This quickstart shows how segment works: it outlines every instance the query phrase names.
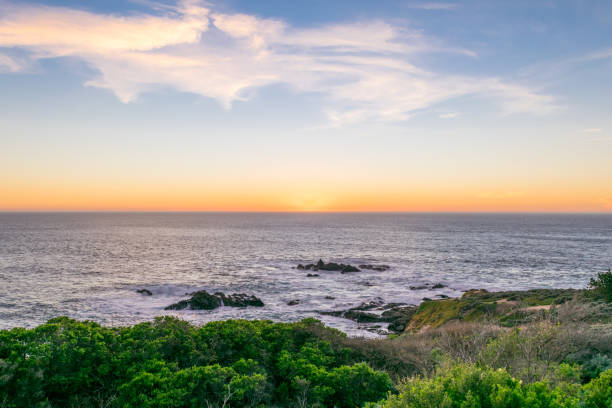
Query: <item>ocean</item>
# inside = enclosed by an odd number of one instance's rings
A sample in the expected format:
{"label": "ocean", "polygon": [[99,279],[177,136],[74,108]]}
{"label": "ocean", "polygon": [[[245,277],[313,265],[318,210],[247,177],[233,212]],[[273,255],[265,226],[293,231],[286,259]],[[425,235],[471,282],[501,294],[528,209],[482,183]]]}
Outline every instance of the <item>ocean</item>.
{"label": "ocean", "polygon": [[[93,320],[105,325],[129,325],[169,314],[200,324],[213,320],[236,318],[293,321],[312,316],[353,336],[373,336],[362,324],[336,317],[321,315],[320,311],[342,310],[372,300],[418,304],[424,297],[459,296],[467,289],[516,290],[535,288],[585,288],[590,278],[612,266],[612,214],[550,214],[296,213],[0,213],[0,328],[33,327],[57,316]],[[261,308],[221,308],[211,311],[165,311],[164,307],[186,298],[186,294],[201,289],[227,293],[249,293],[261,298],[266,305]],[[319,277],[306,277],[307,271],[295,269],[296,265],[314,262],[320,259],[351,264],[385,264],[392,267],[386,271],[363,270],[355,273],[318,272]],[[442,283],[445,288],[413,290],[410,286],[432,285]],[[136,293],[140,289],[149,289],[152,297]],[[293,300],[299,300],[297,306],[286,305]]]}

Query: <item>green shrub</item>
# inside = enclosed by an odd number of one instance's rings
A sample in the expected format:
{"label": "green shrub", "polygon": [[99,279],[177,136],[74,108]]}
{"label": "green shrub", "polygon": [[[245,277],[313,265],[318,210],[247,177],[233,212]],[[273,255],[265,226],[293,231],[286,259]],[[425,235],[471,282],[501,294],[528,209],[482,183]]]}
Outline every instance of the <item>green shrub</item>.
{"label": "green shrub", "polygon": [[458,364],[448,367],[442,368],[431,378],[413,377],[400,386],[400,393],[376,404],[370,404],[370,407],[389,408],[584,408],[608,408],[612,406],[612,370],[606,371],[598,378],[583,386],[570,383],[563,383],[553,388],[549,384],[540,381],[529,384],[525,384],[513,377],[504,369],[485,368],[474,365]]}
{"label": "green shrub", "polygon": [[588,286],[591,292],[598,298],[602,298],[608,302],[612,302],[612,271],[609,269],[607,272],[599,273],[597,278],[591,278]]}

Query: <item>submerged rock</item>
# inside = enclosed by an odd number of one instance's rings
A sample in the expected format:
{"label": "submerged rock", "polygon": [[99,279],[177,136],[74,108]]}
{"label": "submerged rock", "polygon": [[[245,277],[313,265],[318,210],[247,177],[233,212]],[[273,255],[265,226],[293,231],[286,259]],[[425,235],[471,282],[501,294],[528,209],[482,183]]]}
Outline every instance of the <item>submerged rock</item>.
{"label": "submerged rock", "polygon": [[220,292],[216,292],[215,294],[211,294],[204,290],[192,293],[190,299],[180,301],[165,308],[165,310],[180,310],[188,308],[192,310],[211,310],[221,306],[238,307],[242,307],[253,306],[260,307],[264,306],[263,302],[258,298],[253,295],[241,294],[226,295]]}
{"label": "submerged rock", "polygon": [[412,290],[417,290],[436,289],[444,288],[447,286],[441,283],[437,283],[435,284],[427,284],[416,286],[410,286],[409,288]]}
{"label": "submerged rock", "polygon": [[288,302],[287,303],[288,306],[294,306],[299,304],[300,302],[300,300],[299,300],[295,299],[297,300],[292,300]]}
{"label": "submerged rock", "polygon": [[305,276],[310,277],[319,277],[319,274],[313,274],[309,273]]}
{"label": "submerged rock", "polygon": [[386,271],[390,269],[390,267],[391,266],[382,264],[383,265],[366,264],[363,264],[359,265],[359,268],[368,270],[381,271]]}
{"label": "submerged rock", "polygon": [[136,290],[136,292],[141,294],[144,295],[148,296],[152,296],[152,292],[149,290],[145,288],[141,289]]}

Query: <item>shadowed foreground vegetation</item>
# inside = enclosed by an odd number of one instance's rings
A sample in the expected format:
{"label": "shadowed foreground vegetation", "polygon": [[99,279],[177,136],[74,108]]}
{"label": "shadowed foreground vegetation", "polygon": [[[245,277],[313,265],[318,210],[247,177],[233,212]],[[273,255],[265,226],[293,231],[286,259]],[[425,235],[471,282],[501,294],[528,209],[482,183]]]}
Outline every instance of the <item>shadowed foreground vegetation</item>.
{"label": "shadowed foreground vegetation", "polygon": [[[78,322],[61,316],[33,329],[17,328],[0,332],[0,407],[416,407],[465,407],[612,408],[612,332],[610,306],[605,291],[594,285],[592,291],[469,293],[462,298],[425,302],[415,315],[414,329],[394,338],[371,340],[351,338],[312,319],[291,323],[240,320],[212,322],[199,328],[170,316],[126,328],[107,328],[91,322]],[[521,311],[520,320],[499,318]]]}

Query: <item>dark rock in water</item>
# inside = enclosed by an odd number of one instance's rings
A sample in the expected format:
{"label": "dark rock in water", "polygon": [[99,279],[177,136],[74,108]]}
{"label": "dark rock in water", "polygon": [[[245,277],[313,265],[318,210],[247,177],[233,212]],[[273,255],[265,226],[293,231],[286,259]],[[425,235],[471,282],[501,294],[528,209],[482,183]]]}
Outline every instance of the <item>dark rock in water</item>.
{"label": "dark rock in water", "polygon": [[410,286],[410,289],[413,290],[417,290],[434,289],[446,288],[446,285],[439,283],[433,285],[429,284],[422,285],[416,286]]}
{"label": "dark rock in water", "polygon": [[190,299],[180,301],[165,308],[165,310],[180,310],[188,308],[195,310],[211,310],[221,306],[221,300],[220,298],[205,291],[199,291],[193,293]]}
{"label": "dark rock in water", "polygon": [[264,306],[263,302],[253,295],[239,294],[226,295],[220,292],[218,292],[213,295],[204,290],[192,293],[192,297],[189,299],[180,301],[165,308],[165,310],[180,310],[188,308],[192,310],[211,310],[223,305],[233,307],[241,307],[254,306],[259,307]]}
{"label": "dark rock in water", "polygon": [[390,266],[388,265],[379,265],[367,264],[363,264],[358,266],[360,267],[358,268],[364,269],[378,271],[386,271],[390,269]]}
{"label": "dark rock in water", "polygon": [[379,316],[375,314],[357,310],[351,309],[345,311],[320,311],[321,314],[330,316],[341,317],[352,320],[359,323],[372,323],[381,321]]}
{"label": "dark rock in water", "polygon": [[141,289],[135,291],[140,294],[148,296],[152,296],[152,292],[149,290],[145,288]]}
{"label": "dark rock in water", "polygon": [[[385,309],[395,308],[403,306],[409,306],[405,303],[389,303],[385,305]],[[410,307],[412,307],[411,305]]]}
{"label": "dark rock in water", "polygon": [[235,307],[245,307],[249,306],[262,307],[264,306],[263,302],[258,298],[253,295],[249,295],[241,293],[238,294],[226,295],[220,292],[216,292],[215,295],[220,298],[224,306]]}
{"label": "dark rock in water", "polygon": [[325,263],[321,258],[316,264],[308,264],[306,265],[298,264],[297,269],[317,271],[321,270],[326,271],[339,271],[343,273],[355,272],[359,272],[359,269],[351,265],[334,263],[334,262]]}
{"label": "dark rock in water", "polygon": [[336,298],[332,296],[325,296],[325,299],[330,300],[335,300]]}
{"label": "dark rock in water", "polygon": [[309,273],[305,276],[310,277],[319,277],[319,274],[313,274]]}
{"label": "dark rock in water", "polygon": [[422,298],[423,301],[432,301],[432,299],[427,297]]}
{"label": "dark rock in water", "polygon": [[389,323],[388,330],[396,332],[402,333],[408,325],[412,317],[416,313],[417,307],[415,306],[399,306],[384,311],[381,315],[382,318]]}
{"label": "dark rock in water", "polygon": [[288,304],[286,305],[290,306],[294,306],[299,304],[300,302],[300,300],[292,300],[286,303]]}
{"label": "dark rock in water", "polygon": [[450,297],[444,294],[438,294],[435,296],[442,298],[442,299],[446,299]]}
{"label": "dark rock in water", "polygon": [[366,286],[366,287],[370,287],[374,286],[374,284],[368,281],[361,281],[356,283],[359,285]]}
{"label": "dark rock in water", "polygon": [[380,316],[375,314],[361,311],[352,310],[348,310],[341,316],[359,323],[371,323],[380,322]]}
{"label": "dark rock in water", "polygon": [[[361,323],[389,323],[388,330],[399,333],[403,332],[408,325],[412,316],[416,313],[417,307],[412,305],[408,305],[396,303],[385,304],[382,300],[375,300],[377,301],[365,302],[358,306],[344,311],[320,311],[321,314],[345,318]],[[381,314],[373,313],[374,310],[383,312]]]}
{"label": "dark rock in water", "polygon": [[[357,268],[351,265],[344,265],[345,266],[341,269],[341,273],[343,273],[360,272],[360,269]],[[342,267],[342,264],[340,264],[341,265]]]}

